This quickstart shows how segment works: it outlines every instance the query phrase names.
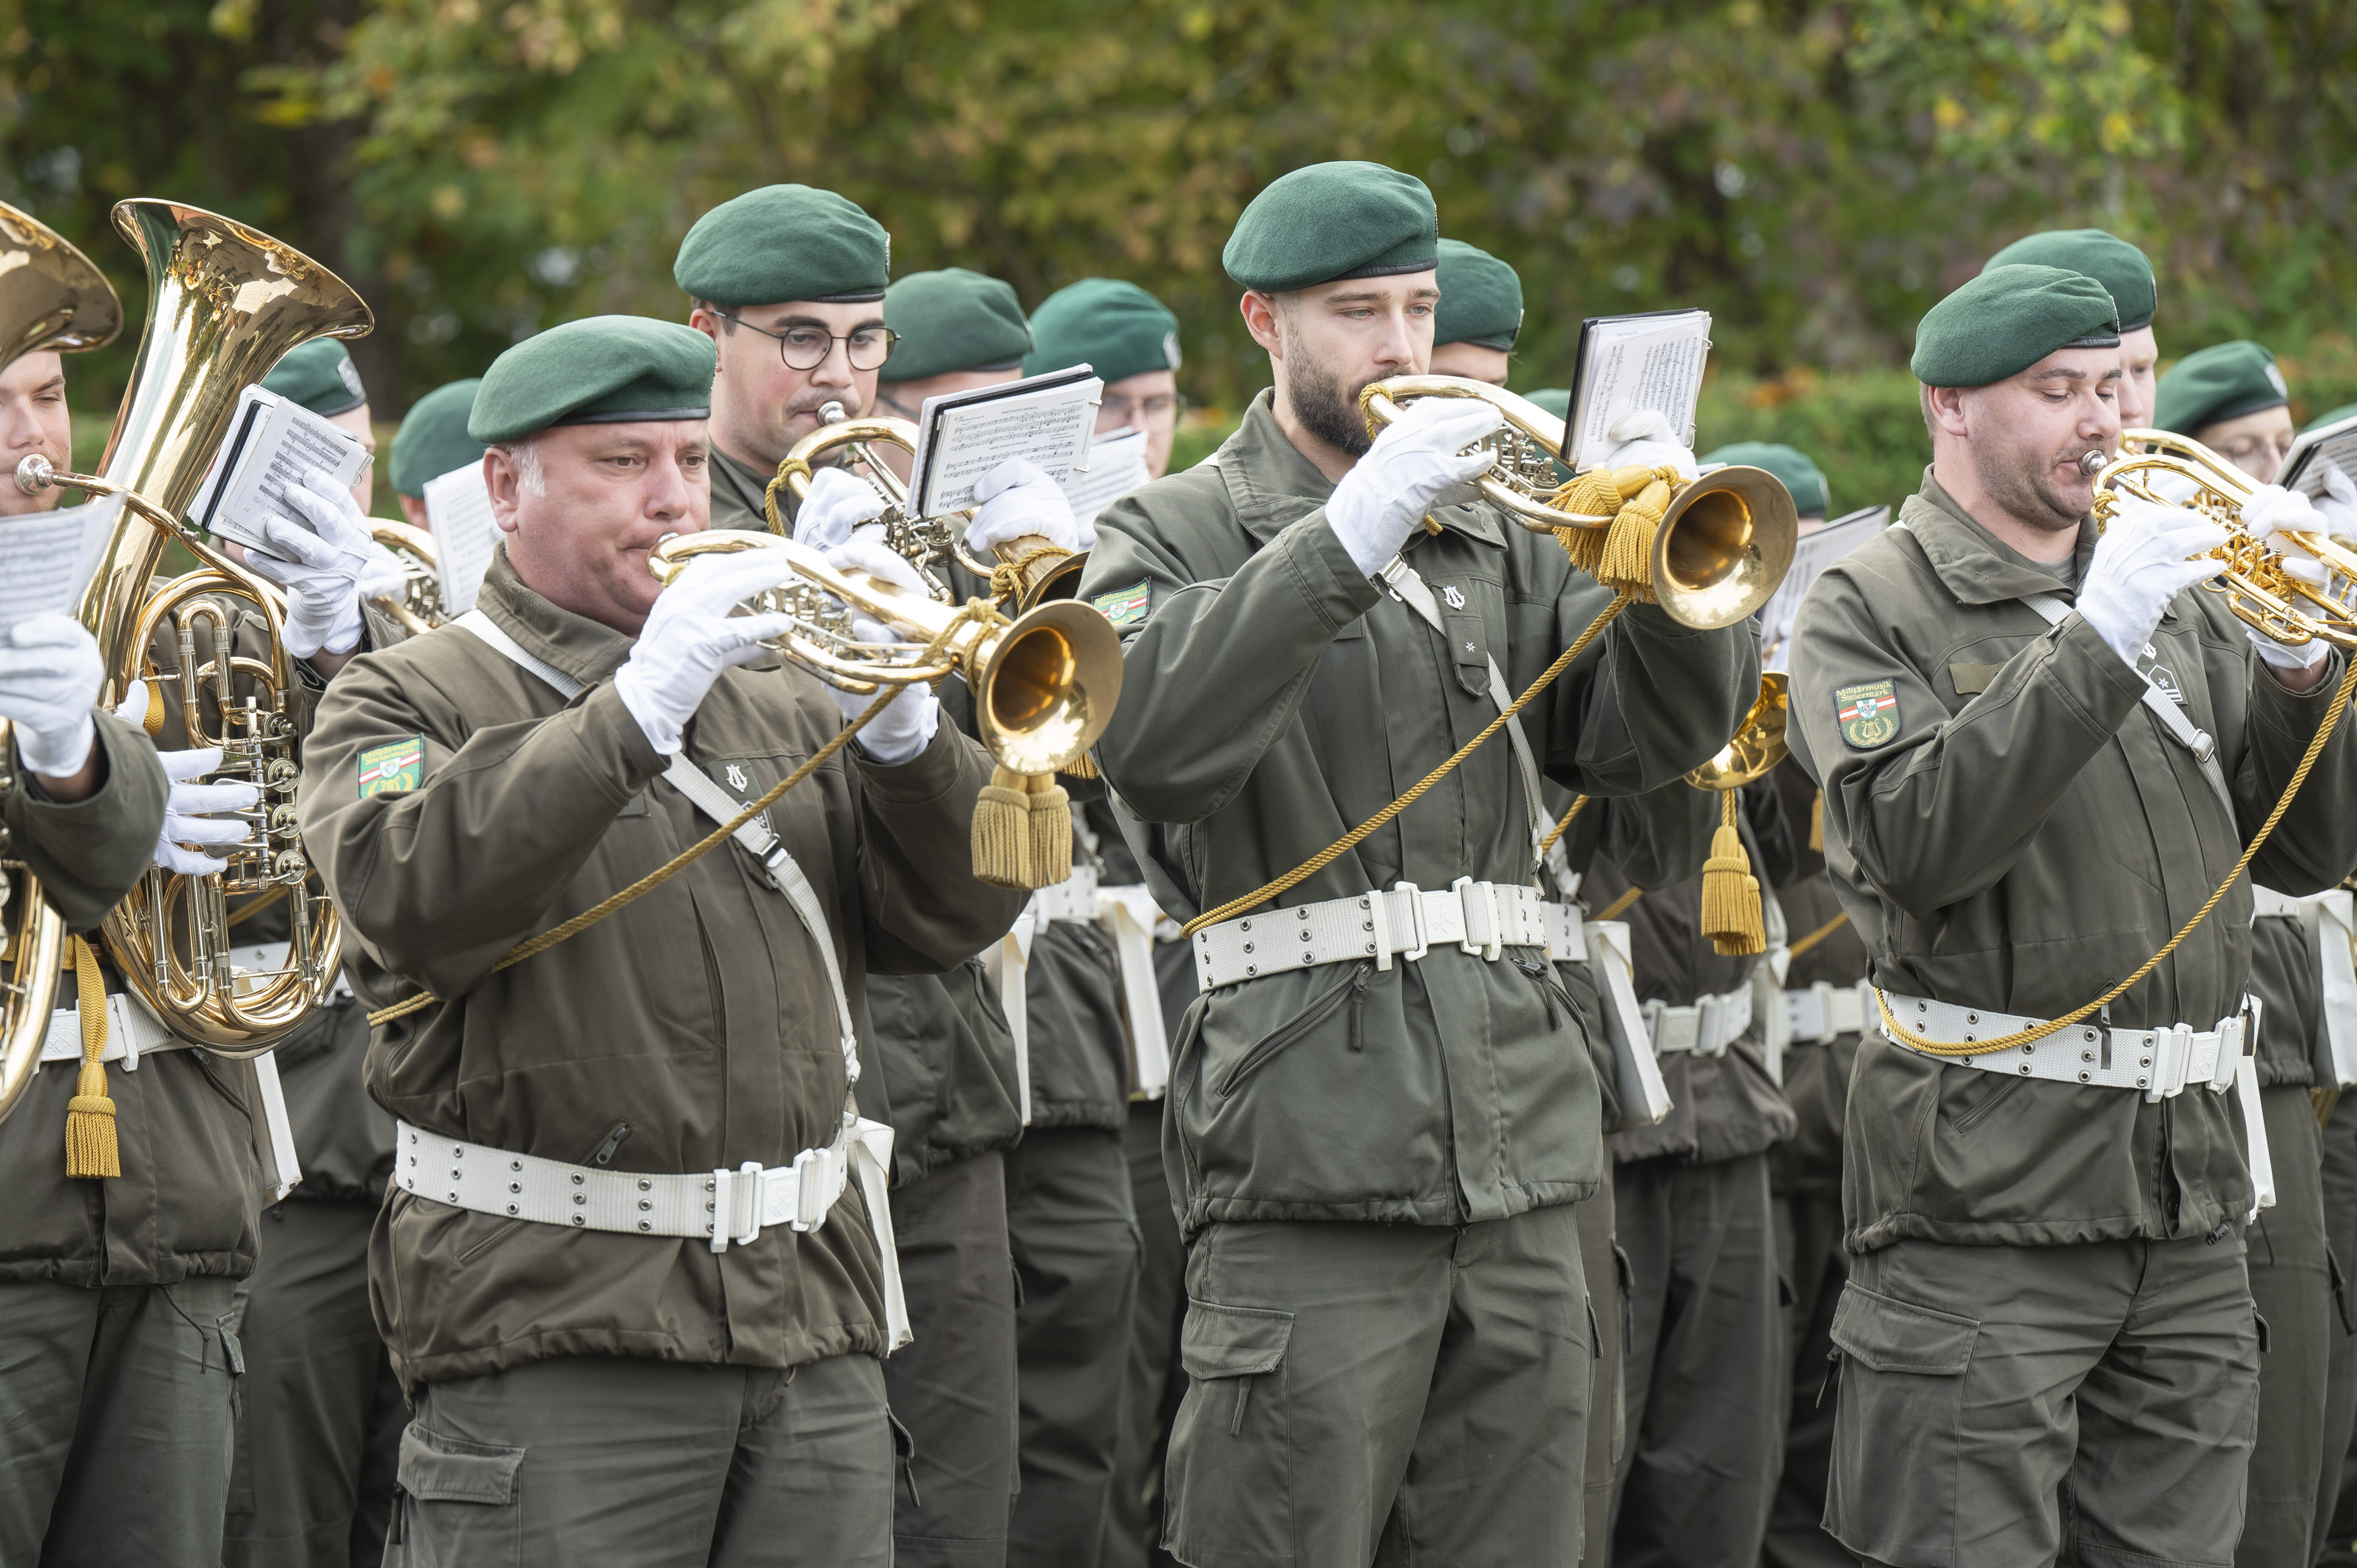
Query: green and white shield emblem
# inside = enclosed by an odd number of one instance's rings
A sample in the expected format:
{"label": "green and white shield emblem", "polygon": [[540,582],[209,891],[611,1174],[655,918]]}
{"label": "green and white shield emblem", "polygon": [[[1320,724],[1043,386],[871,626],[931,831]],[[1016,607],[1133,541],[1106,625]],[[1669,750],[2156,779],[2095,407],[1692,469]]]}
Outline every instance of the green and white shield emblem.
{"label": "green and white shield emblem", "polygon": [[1875,750],[1895,739],[1900,730],[1900,712],[1891,679],[1837,689],[1835,694],[1843,737],[1854,749]]}

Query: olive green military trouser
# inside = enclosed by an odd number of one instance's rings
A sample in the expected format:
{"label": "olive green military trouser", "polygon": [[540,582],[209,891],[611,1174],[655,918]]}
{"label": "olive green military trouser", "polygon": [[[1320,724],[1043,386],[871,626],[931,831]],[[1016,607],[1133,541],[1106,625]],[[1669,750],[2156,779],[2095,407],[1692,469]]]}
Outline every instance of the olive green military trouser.
{"label": "olive green military trouser", "polygon": [[2257,1312],[2267,1326],[2266,1348],[2260,1359],[2258,1426],[2248,1470],[2244,1531],[2233,1558],[2238,1568],[2308,1568],[2321,1457],[2330,1354],[2329,1328],[2332,1308],[2320,1179],[2319,1131],[2306,1086],[2277,1086],[2260,1091],[2276,1189],[2276,1204],[2260,1213],[2246,1235],[2250,1286]]}
{"label": "olive green military trouser", "polygon": [[895,1450],[879,1363],[870,1355],[843,1354],[785,1370],[610,1357],[560,1358],[424,1387],[401,1445],[397,1498],[384,1568],[890,1568]]}
{"label": "olive green military trouser", "polygon": [[2258,1419],[2258,1336],[2240,1230],[2228,1226],[2213,1240],[2122,1240],[2043,1246],[1964,1246],[1907,1239],[1854,1260],[1832,1331],[1842,1356],[1826,1528],[1860,1558],[1893,1568],[2015,1568],[2053,1563],[2065,1540],[2057,1496],[2065,1498],[2073,1560],[2086,1568],[2224,1568],[2242,1532],[2247,1463]]}
{"label": "olive green military trouser", "polygon": [[890,1196],[895,1236],[914,1339],[884,1362],[884,1380],[891,1410],[913,1442],[893,1520],[895,1560],[900,1568],[970,1568],[1003,1564],[1016,1471],[1017,1417],[1014,1286],[1008,1248],[1002,1154],[995,1150],[949,1164]]}
{"label": "olive green military trouser", "polygon": [[1584,1460],[1584,1505],[1583,1568],[1604,1568],[1609,1560],[1611,1502],[1615,1474],[1625,1447],[1626,1419],[1623,1369],[1628,1308],[1622,1262],[1614,1240],[1614,1200],[1611,1165],[1607,1163],[1605,1180],[1595,1197],[1574,1206],[1586,1287],[1594,1315],[1598,1337]]}
{"label": "olive green military trouser", "polygon": [[1372,1563],[1511,1568],[1572,1563],[1582,1545],[1583,1468],[1596,1344],[1573,1207],[1557,1205],[1503,1219],[1454,1227],[1328,1222],[1214,1222],[1194,1239],[1188,1262],[1189,1305],[1181,1340],[1189,1383],[1173,1433],[1169,1464],[1168,1550],[1189,1568],[1365,1568]]}
{"label": "olive green military trouser", "polygon": [[1164,1568],[1172,1562],[1161,1546],[1164,1522],[1164,1479],[1171,1427],[1187,1384],[1179,1356],[1179,1336],[1186,1305],[1186,1251],[1171,1200],[1161,1150],[1163,1101],[1133,1101],[1124,1140],[1144,1258],[1133,1320],[1115,1453],[1113,1487],[1099,1568]]}
{"label": "olive green military trouser", "polygon": [[1699,1165],[1672,1155],[1620,1164],[1615,1172],[1617,1240],[1631,1262],[1631,1335],[1625,1368],[1630,1439],[1619,1473],[1612,1556],[1616,1568],[1757,1568],[1785,1420],[1786,1341],[1776,1269],[1766,1155],[1761,1153]]}
{"label": "olive green military trouser", "polygon": [[377,1208],[361,1201],[286,1201],[264,1211],[256,1271],[238,1288],[238,1327],[246,1356],[222,1558],[225,1568],[373,1568],[382,1558],[400,1435],[409,1415],[370,1305],[367,1246]]}
{"label": "olive green military trouser", "polygon": [[1020,1407],[1020,1480],[1008,1536],[1007,1562],[1017,1568],[1092,1568],[1104,1532],[1141,1251],[1121,1134],[1105,1129],[1032,1129],[1006,1155],[1008,1224],[1017,1278],[1017,1359]]}
{"label": "olive green military trouser", "polygon": [[2344,1553],[2357,1527],[2357,1486],[2347,1480],[2353,1429],[2357,1429],[2357,1281],[2350,1272],[2357,1263],[2357,1093],[2340,1093],[2320,1135],[2320,1183],[2330,1251],[2334,1311],[2328,1335],[2330,1348],[2326,1412],[2316,1516],[2311,1536],[2312,1552],[2320,1560],[2334,1541]]}
{"label": "olive green military trouser", "polygon": [[1788,1319],[1788,1414],[1781,1473],[1771,1502],[1763,1557],[1767,1568],[1848,1568],[1856,1561],[1826,1532],[1823,1522],[1835,1406],[1831,1389],[1832,1321],[1848,1270],[1841,1206],[1838,1198],[1788,1197],[1774,1199],[1780,1266],[1794,1294]]}
{"label": "olive green military trouser", "polygon": [[232,1280],[198,1276],[169,1285],[89,1288],[46,1282],[0,1283],[0,1563],[18,1568],[123,1568],[128,1564],[201,1564],[217,1559],[230,1479],[236,1380],[242,1354],[232,1323]]}

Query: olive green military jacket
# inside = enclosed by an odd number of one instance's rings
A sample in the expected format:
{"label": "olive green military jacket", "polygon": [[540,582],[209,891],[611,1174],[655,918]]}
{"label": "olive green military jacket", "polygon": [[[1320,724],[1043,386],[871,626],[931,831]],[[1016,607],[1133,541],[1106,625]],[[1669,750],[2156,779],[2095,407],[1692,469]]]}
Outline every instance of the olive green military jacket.
{"label": "olive green military jacket", "polygon": [[[1823,1044],[1793,1042],[1784,1047],[1782,1090],[1798,1122],[1792,1135],[1770,1149],[1771,1187],[1778,1195],[1836,1201],[1840,1196],[1842,1142],[1848,1085],[1859,1042],[1857,1034],[1846,1034]],[[1844,914],[1822,853],[1807,848],[1807,826],[1816,787],[1795,759],[1788,757],[1770,775],[1795,837],[1793,874],[1773,889],[1783,911],[1789,941],[1796,944]],[[1850,988],[1867,976],[1867,954],[1853,924],[1846,920],[1806,950],[1792,956],[1783,984],[1788,991],[1804,990],[1820,982],[1837,989]]]}
{"label": "olive green military jacket", "polygon": [[[761,473],[713,446],[709,467],[711,485],[709,524],[710,528],[767,532],[768,526],[764,503],[767,487],[773,475]],[[779,496],[780,514],[791,530],[799,506],[791,491],[781,489]]]}
{"label": "olive green military jacket", "polygon": [[[1108,782],[1139,822],[1131,844],[1162,909],[1181,920],[1247,892],[1307,860],[1426,775],[1492,718],[1484,656],[1522,690],[1584,629],[1595,605],[1561,548],[1478,504],[1440,510],[1441,534],[1414,539],[1411,560],[1453,617],[1446,640],[1355,568],[1321,510],[1332,486],[1280,433],[1265,392],[1212,460],[1136,491],[1102,514],[1082,592],[1112,614],[1126,642],[1125,692],[1096,754]],[[1214,1220],[1285,1219],[1450,1223],[1495,1219],[1591,1195],[1604,1169],[1596,1078],[1578,1023],[1543,950],[1516,950],[1494,964],[1448,945],[1417,961],[1286,971],[1217,990],[1191,1007],[1173,1063],[1166,1155],[1189,1233]],[[1719,748],[1757,692],[1757,638],[1749,627],[1696,632],[1646,607],[1625,613],[1523,716],[1544,771],[1570,789],[1607,796],[1664,785]],[[1281,897],[1283,907],[1358,895],[1405,881],[1438,890],[1463,877],[1515,885],[1532,880],[1527,809],[1509,742],[1501,735],[1364,843]]]}
{"label": "olive green military jacket", "polygon": [[2318,974],[2308,931],[2302,922],[2290,917],[2268,916],[2253,921],[2250,989],[2262,1002],[2255,1069],[2262,1087],[2313,1086],[2315,1079],[2312,1047],[2319,1027],[2323,1004],[2321,983]]}
{"label": "olive green military jacket", "polygon": [[[2148,667],[2183,696],[2187,716],[2212,736],[2235,805],[2230,813],[2190,756],[2140,703],[2144,683],[2076,613],[2053,628],[2022,600],[2061,585],[1972,522],[1929,475],[1893,528],[1829,568],[1805,599],[1795,635],[1792,728],[1796,754],[1823,786],[1826,862],[1882,988],[2041,1018],[2072,1011],[2131,972],[2202,905],[2276,800],[2330,705],[2342,655],[2310,693],[2293,694],[2267,671],[2217,596],[2193,587],[2177,597],[2153,635]],[[2153,1104],[2136,1092],[2010,1077],[1939,1062],[1871,1036],[1862,1044],[1848,1096],[1844,1181],[1848,1247],[1867,1252],[1904,1236],[1964,1243],[2033,1244],[2202,1235],[2249,1212],[2252,1195],[2231,1099],[2199,1086]],[[2251,897],[2239,882],[2169,960],[2109,1009],[2115,1027],[2212,1023],[2237,1012],[2249,973]],[[2357,816],[2344,807],[2357,779],[2357,725],[2342,725],[2251,869],[2264,883],[2295,896],[2333,886],[2357,859]],[[2083,522],[2078,555],[2083,575],[2097,531]]]}
{"label": "olive green military jacket", "polygon": [[[487,576],[479,607],[531,653],[587,684],[572,702],[462,629],[447,627],[349,665],[321,704],[298,804],[307,842],[354,935],[353,988],[373,1007],[426,990],[444,1001],[381,1028],[370,1049],[368,1087],[383,1108],[427,1131],[571,1163],[658,1174],[778,1165],[833,1139],[847,1090],[831,989],[813,938],[742,846],[726,843],[621,912],[515,967],[492,972],[500,955],[662,865],[713,828],[677,791],[609,682],[631,645],[615,632],[554,607],[520,584],[502,553]],[[377,1223],[371,1270],[377,1316],[405,1385],[479,1374],[555,1355],[601,1354],[781,1368],[846,1351],[884,1352],[879,1261],[856,1184],[816,1232],[779,1226],[716,1255],[703,1240],[577,1231],[490,1217],[393,1191]],[[951,970],[1008,926],[1019,899],[970,877],[970,815],[989,766],[979,747],[945,723],[926,752],[899,767],[841,753],[768,813],[825,908],[856,1014],[869,970]],[[764,662],[723,671],[686,730],[686,756],[739,800],[760,794],[840,730],[840,712],[805,672]],[[365,757],[388,744],[423,751],[410,788],[361,794]]]}

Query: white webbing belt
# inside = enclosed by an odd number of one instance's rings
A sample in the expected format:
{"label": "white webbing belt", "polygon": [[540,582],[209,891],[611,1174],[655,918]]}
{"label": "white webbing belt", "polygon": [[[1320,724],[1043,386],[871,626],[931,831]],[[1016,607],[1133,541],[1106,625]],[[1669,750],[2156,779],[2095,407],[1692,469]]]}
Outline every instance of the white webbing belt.
{"label": "white webbing belt", "polygon": [[1161,911],[1147,888],[1141,884],[1114,887],[1098,886],[1095,892],[1096,918],[1114,944],[1132,1047],[1132,1078],[1138,1092],[1147,1100],[1161,1099],[1168,1085],[1168,1038],[1153,955],[1157,924],[1162,920]]}
{"label": "white webbing belt", "polygon": [[1021,1124],[1028,1126],[1031,1121],[1030,1067],[1028,1042],[1028,1003],[1026,992],[1028,959],[1039,923],[1034,907],[1027,903],[1008,930],[983,954],[985,974],[996,989],[1009,1028],[1014,1050]]}
{"label": "white webbing belt", "polygon": [[2350,889],[2337,888],[2304,897],[2294,897],[2254,883],[2254,918],[2282,918],[2298,920],[2307,934],[2311,964],[2319,982],[2320,1004],[2318,1033],[2309,1047],[2314,1082],[2324,1087],[2357,1085],[2357,962],[2352,962],[2352,940],[2357,939],[2357,913]]}
{"label": "white webbing belt", "polygon": [[1601,999],[1607,1036],[1614,1056],[1616,1082],[1624,1126],[1652,1125],[1663,1120],[1674,1107],[1656,1058],[1644,1012],[1635,996],[1631,927],[1624,921],[1589,920],[1583,925],[1590,965]]}
{"label": "white webbing belt", "polygon": [[[2173,1097],[2195,1083],[2222,1093],[2233,1080],[2237,1063],[2250,1046],[2247,1014],[2237,1014],[2203,1031],[2184,1024],[2149,1028],[2104,1028],[2088,1025],[2072,1026],[2024,1045],[1982,1055],[1933,1058],[1986,1070],[2066,1083],[2141,1090],[2148,1102]],[[1899,1025],[1943,1045],[1964,1045],[1981,1037],[1996,1038],[2036,1026],[2046,1021],[1887,992],[1881,997]],[[1878,1008],[1873,1017],[1876,1028],[1903,1046],[1884,1029]]]}
{"label": "white webbing belt", "polygon": [[[807,1188],[802,1172],[824,1173],[840,1164],[858,1178],[881,1259],[889,1350],[912,1338],[886,1191],[893,1135],[890,1126],[858,1116],[849,1090],[860,1075],[853,1014],[823,907],[798,863],[757,814],[732,835],[760,862],[772,886],[793,908],[818,950],[838,1010],[839,1046],[845,1060],[847,1090],[840,1130],[829,1146],[799,1152],[791,1165],[769,1174],[755,1161],[733,1172],[716,1169],[709,1176],[642,1176],[563,1165],[567,1179],[600,1175],[631,1182],[712,1183],[715,1207],[702,1229],[649,1233],[709,1236],[714,1252],[723,1251],[731,1239],[743,1242],[757,1238],[776,1193],[791,1193],[774,1201],[790,1206],[798,1229],[813,1229],[824,1219],[825,1207],[804,1225],[805,1190],[824,1190],[827,1208],[842,1194],[844,1176]],[[544,682],[569,702],[584,689],[583,683],[530,653],[479,608],[452,622]],[[726,822],[743,807],[694,766],[683,751],[670,758],[664,779],[715,822]],[[493,1158],[522,1162],[534,1157],[489,1150]],[[504,1203],[479,1211],[540,1218],[508,1208]],[[721,1230],[739,1218],[747,1222],[741,1232]],[[596,1228],[640,1230],[633,1222]],[[443,1138],[453,1148],[475,1147]],[[544,1222],[571,1223],[570,1215]],[[453,1183],[447,1190],[472,1192]],[[431,1185],[418,1192],[433,1197]]]}
{"label": "white webbing belt", "polygon": [[1577,903],[1548,901],[1544,904],[1549,960],[1555,962],[1586,962],[1589,961],[1585,918],[1581,908]]}
{"label": "white webbing belt", "polygon": [[[2235,805],[2215,755],[2214,739],[2193,725],[2180,705],[2139,671],[2146,687],[2141,699],[2146,708],[2158,717],[2171,736],[2192,756],[2232,818]],[[2052,626],[2059,626],[2074,607],[2054,594],[2027,596],[2023,601]]]}
{"label": "white webbing belt", "polygon": [[1865,1033],[1870,1023],[1879,1029],[1878,1013],[1873,1003],[1871,983],[1861,981],[1854,986],[1837,987],[1821,981],[1807,988],[1789,990],[1781,993],[1789,1025],[1788,1039],[1793,1044],[1826,1044],[1844,1035]]}
{"label": "white webbing belt", "polygon": [[1412,962],[1423,958],[1432,946],[1454,943],[1469,954],[1496,962],[1509,948],[1549,949],[1547,907],[1530,886],[1497,885],[1461,877],[1448,889],[1425,890],[1405,881],[1392,890],[1279,908],[1232,919],[1197,932],[1193,940],[1200,987],[1207,992],[1261,975],[1358,960],[1372,960],[1380,970],[1388,970],[1395,955]]}
{"label": "white webbing belt", "polygon": [[1754,988],[1747,983],[1744,986],[1719,995],[1705,996],[1693,1004],[1669,1005],[1657,999],[1645,1002],[1644,1010],[1650,1037],[1656,1055],[1690,1053],[1706,1058],[1723,1056],[1729,1046],[1749,1030],[1753,1015]]}

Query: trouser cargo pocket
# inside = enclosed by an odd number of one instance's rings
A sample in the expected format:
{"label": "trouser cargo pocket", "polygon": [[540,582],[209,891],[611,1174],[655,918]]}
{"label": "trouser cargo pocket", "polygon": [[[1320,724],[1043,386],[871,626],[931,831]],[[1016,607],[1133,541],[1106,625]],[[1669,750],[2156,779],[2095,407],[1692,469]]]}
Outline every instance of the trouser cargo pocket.
{"label": "trouser cargo pocket", "polygon": [[522,1531],[521,1466],[528,1449],[475,1443],[437,1434],[414,1420],[402,1434],[397,1463],[395,1511],[385,1562],[388,1568],[513,1568],[521,1557]]}
{"label": "trouser cargo pocket", "polygon": [[1294,1563],[1291,1461],[1284,1361],[1296,1318],[1287,1312],[1218,1305],[1189,1299],[1182,1336],[1182,1363],[1190,1381],[1174,1425],[1168,1465],[1169,1521],[1166,1547],[1182,1561],[1212,1568],[1243,1563],[1283,1565]]}
{"label": "trouser cargo pocket", "polygon": [[1978,1321],[1883,1296],[1851,1281],[1844,1286],[1830,1334],[1842,1361],[1824,1524],[1829,1532],[1854,1552],[1896,1568],[1946,1568],[1955,1562],[1961,1444],[1959,1426],[1964,1380],[1980,1328]]}

